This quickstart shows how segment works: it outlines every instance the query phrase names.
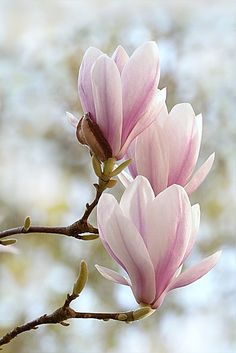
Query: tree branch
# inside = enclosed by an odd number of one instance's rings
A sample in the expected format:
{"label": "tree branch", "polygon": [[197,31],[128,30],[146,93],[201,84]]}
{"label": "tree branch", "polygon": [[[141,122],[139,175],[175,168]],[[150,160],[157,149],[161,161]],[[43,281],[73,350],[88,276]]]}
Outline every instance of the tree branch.
{"label": "tree branch", "polygon": [[98,187],[95,183],[96,193],[95,198],[91,204],[86,204],[86,208],[83,215],[81,219],[68,226],[57,227],[49,226],[31,226],[27,229],[23,226],[10,229],[6,230],[0,232],[0,239],[10,236],[18,234],[41,233],[56,234],[68,236],[83,240],[87,238],[79,234],[87,233],[98,234],[98,229],[94,227],[88,223],[88,218],[97,204],[102,193],[106,189]]}
{"label": "tree branch", "polygon": [[40,233],[56,234],[69,236],[78,239],[82,239],[82,241],[84,237],[85,236],[79,235],[87,232],[95,234],[98,234],[98,229],[93,227],[93,226],[86,222],[83,222],[80,220],[72,224],[72,225],[64,227],[36,226],[30,226],[26,231],[23,226],[10,229],[6,230],[0,232],[0,239],[10,236],[19,234]]}
{"label": "tree branch", "polygon": [[56,310],[51,314],[45,314],[36,319],[25,324],[20,326],[18,326],[9,332],[0,339],[0,346],[7,344],[21,333],[36,329],[41,325],[52,324],[60,324],[64,326],[69,326],[69,323],[66,323],[65,320],[72,319],[94,319],[106,321],[111,320],[130,322],[142,317],[135,318],[135,313],[138,311],[130,311],[122,313],[118,312],[112,313],[99,313],[81,312],[77,312],[70,308],[70,303],[79,296],[72,292],[72,294],[68,294],[63,306]]}

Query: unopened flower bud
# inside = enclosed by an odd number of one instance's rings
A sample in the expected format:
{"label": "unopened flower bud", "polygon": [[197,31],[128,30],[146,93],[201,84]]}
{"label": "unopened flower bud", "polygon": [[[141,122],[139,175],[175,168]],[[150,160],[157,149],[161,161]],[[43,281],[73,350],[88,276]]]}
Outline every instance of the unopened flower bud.
{"label": "unopened flower bud", "polygon": [[73,294],[77,295],[77,296],[81,293],[85,286],[88,278],[88,270],[86,262],[83,259],[80,264],[80,272],[77,280],[74,285],[73,290]]}
{"label": "unopened flower bud", "polygon": [[134,311],[133,313],[133,317],[134,321],[136,321],[142,319],[143,319],[149,316],[155,312],[155,310],[148,306],[141,308]]}
{"label": "unopened flower bud", "polygon": [[95,122],[91,120],[89,113],[87,113],[82,117],[77,126],[76,135],[80,143],[88,146],[93,154],[97,157],[98,160],[103,161],[107,160],[107,159],[112,157],[112,151],[110,146],[106,139],[103,135],[99,127]]}

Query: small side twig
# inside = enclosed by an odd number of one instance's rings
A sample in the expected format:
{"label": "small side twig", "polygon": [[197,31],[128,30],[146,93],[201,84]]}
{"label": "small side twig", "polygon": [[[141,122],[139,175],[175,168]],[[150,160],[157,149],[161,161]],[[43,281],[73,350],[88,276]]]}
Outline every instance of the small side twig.
{"label": "small side twig", "polygon": [[70,307],[71,302],[78,298],[85,286],[88,278],[88,271],[86,262],[82,259],[80,266],[80,273],[77,280],[74,285],[73,289],[72,294],[67,294],[66,298],[63,305],[51,314],[45,314],[34,320],[20,326],[18,326],[3,336],[0,340],[0,346],[3,346],[11,341],[21,333],[36,329],[41,325],[52,324],[60,324],[64,326],[69,326],[68,319],[94,319],[106,321],[113,320],[126,322],[130,322],[141,319],[150,315],[154,310],[149,307],[145,307],[132,311],[125,312],[105,313],[83,312],[78,312]]}
{"label": "small side twig", "polygon": [[55,226],[57,227],[51,226],[30,226],[26,228],[23,226],[18,227],[5,230],[0,232],[0,239],[6,238],[6,237],[19,234],[40,233],[63,235],[76,238],[82,240],[89,240],[80,234],[87,233],[98,234],[98,229],[94,227],[88,222],[88,218],[96,206],[103,191],[103,190],[96,188],[96,194],[94,199],[91,204],[87,204],[83,215],[81,219],[68,226]]}
{"label": "small side twig", "polygon": [[78,297],[72,294],[73,295],[68,295],[66,300],[63,306],[58,309],[51,314],[45,314],[36,319],[25,324],[20,326],[18,326],[9,332],[0,339],[0,347],[10,342],[16,337],[22,333],[25,332],[36,329],[41,325],[52,324],[60,324],[64,326],[70,325],[64,321],[71,319],[94,319],[106,321],[111,320],[121,321],[128,322],[134,321],[133,311],[122,313],[118,312],[114,313],[99,313],[81,312],[77,312],[72,309],[69,306],[72,301]]}
{"label": "small side twig", "polygon": [[[82,240],[88,240],[89,238],[80,234],[87,233],[98,234],[98,229],[92,226],[88,221],[88,219],[91,214],[93,210],[97,205],[100,198],[103,192],[106,188],[106,186],[109,180],[105,181],[99,178],[99,184],[94,184],[96,191],[95,197],[91,204],[86,204],[84,213],[80,219],[72,224],[68,226],[59,226],[55,227],[51,226],[27,226],[29,227],[22,226],[5,230],[0,232],[0,239],[6,238],[6,237],[19,234],[40,233],[63,235],[76,238]],[[93,239],[93,237],[90,238]]]}

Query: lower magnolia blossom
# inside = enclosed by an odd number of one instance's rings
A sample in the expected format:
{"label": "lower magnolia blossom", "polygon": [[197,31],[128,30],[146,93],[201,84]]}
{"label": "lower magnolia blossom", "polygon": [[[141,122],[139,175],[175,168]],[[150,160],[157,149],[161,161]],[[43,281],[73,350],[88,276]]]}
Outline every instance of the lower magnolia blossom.
{"label": "lower magnolia blossom", "polygon": [[[148,178],[156,195],[172,184],[177,184],[183,186],[189,195],[194,192],[207,176],[212,166],[214,159],[214,153],[210,155],[200,168],[193,174],[194,169],[198,159],[201,142],[202,132],[202,115],[196,116],[190,104],[177,104],[168,114],[166,105],[156,117],[156,121],[138,136],[131,144],[128,150],[126,157],[132,159],[132,163],[128,166],[132,177],[134,178],[138,175],[142,175]],[[128,174],[124,173],[120,178],[122,182],[126,187],[129,182],[130,178]]]}
{"label": "lower magnolia blossom", "polygon": [[119,205],[113,196],[109,194],[103,194],[98,204],[97,216],[99,233],[102,243],[110,255],[128,273],[129,279],[110,269],[96,265],[99,272],[106,278],[116,283],[130,286],[137,302],[151,306],[154,310],[161,305],[166,295],[170,290],[190,284],[204,275],[214,267],[221,252],[214,253],[197,264],[182,272],[182,265],[192,250],[198,230],[200,221],[200,210],[198,204],[191,206],[188,196],[184,188],[178,185],[172,185],[155,197],[154,193],[148,180],[144,176],[139,176],[126,188]]}

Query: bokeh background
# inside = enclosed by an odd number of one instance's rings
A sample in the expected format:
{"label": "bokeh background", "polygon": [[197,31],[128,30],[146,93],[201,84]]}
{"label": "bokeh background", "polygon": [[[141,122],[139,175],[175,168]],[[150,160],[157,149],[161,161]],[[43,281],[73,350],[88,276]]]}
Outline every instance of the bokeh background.
{"label": "bokeh background", "polygon": [[[71,321],[70,327],[54,326],[41,327],[36,331],[21,335],[3,350],[7,353],[65,353],[124,353],[232,353],[236,351],[236,236],[235,232],[236,190],[235,142],[236,128],[235,112],[236,98],[236,4],[234,0],[202,1],[98,1],[1,1],[0,6],[0,213],[2,229],[22,225],[25,217],[30,214],[33,224],[45,225],[68,225],[81,216],[85,203],[92,199],[94,191],[92,185],[96,180],[91,168],[88,151],[76,142],[73,129],[66,120],[65,111],[74,112],[78,117],[82,113],[77,94],[77,75],[82,56],[87,47],[96,46],[108,53],[112,52],[118,44],[122,44],[130,53],[139,45],[150,39],[158,42],[161,55],[161,77],[160,88],[168,87],[167,103],[169,108],[180,102],[190,102],[197,113],[203,112],[204,122],[203,140],[199,165],[211,152],[216,151],[216,160],[209,176],[192,198],[192,202],[200,202],[202,213],[201,226],[197,243],[189,264],[219,249],[223,250],[221,260],[212,272],[191,286],[171,292],[157,313],[148,319],[129,325],[116,322],[101,322],[81,320]],[[110,260],[98,241],[82,242],[59,236],[34,234],[18,236],[17,253],[0,253],[0,333],[3,334],[13,327],[47,312],[51,312],[63,302],[65,295],[72,288],[81,258],[88,260],[90,272],[89,282],[81,297],[74,304],[74,309],[86,311],[100,311],[127,310],[137,307],[129,289],[111,283],[100,277],[93,267],[95,263],[116,267]],[[118,198],[124,190],[119,185],[114,191]]]}

